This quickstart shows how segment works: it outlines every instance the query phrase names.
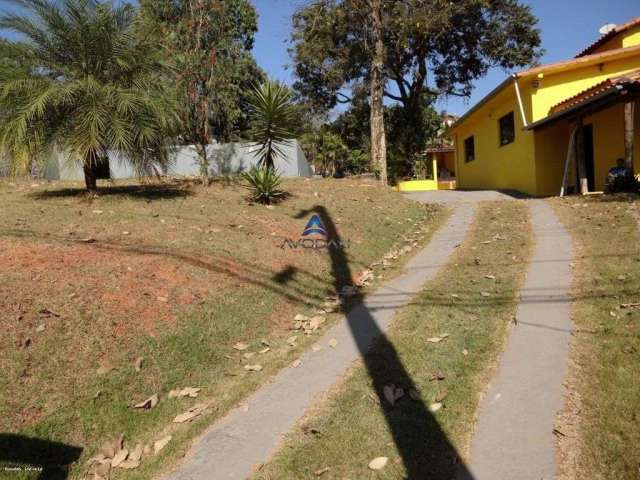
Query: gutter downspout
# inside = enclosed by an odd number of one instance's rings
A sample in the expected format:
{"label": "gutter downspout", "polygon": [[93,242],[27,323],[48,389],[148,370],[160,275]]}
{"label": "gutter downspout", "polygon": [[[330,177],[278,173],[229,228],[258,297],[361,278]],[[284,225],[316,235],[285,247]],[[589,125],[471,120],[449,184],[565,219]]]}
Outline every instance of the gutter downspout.
{"label": "gutter downspout", "polygon": [[528,128],[528,123],[526,117],[522,100],[520,89],[519,87],[517,74],[512,74],[512,76],[514,83],[517,98],[524,128]]}

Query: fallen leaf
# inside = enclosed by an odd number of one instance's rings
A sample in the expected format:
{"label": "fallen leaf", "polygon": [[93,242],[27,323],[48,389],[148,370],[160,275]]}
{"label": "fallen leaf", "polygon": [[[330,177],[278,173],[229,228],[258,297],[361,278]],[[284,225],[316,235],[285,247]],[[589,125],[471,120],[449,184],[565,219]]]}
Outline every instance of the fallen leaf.
{"label": "fallen leaf", "polygon": [[253,371],[258,372],[262,370],[263,369],[262,365],[256,364],[258,365],[246,365],[245,364],[244,369],[248,371]]}
{"label": "fallen leaf", "polygon": [[119,438],[114,438],[109,440],[102,445],[100,449],[101,453],[107,458],[113,458],[120,449],[119,442]]}
{"label": "fallen leaf", "polygon": [[329,345],[331,348],[335,348],[337,346],[338,342],[335,338],[333,338],[329,340]]}
{"label": "fallen leaf", "polygon": [[433,413],[437,412],[438,411],[442,408],[442,403],[436,402],[437,403],[430,404],[429,407],[429,411]]}
{"label": "fallen leaf", "polygon": [[45,329],[46,328],[44,323],[42,324],[41,324],[37,327],[36,328],[36,332],[43,332]]}
{"label": "fallen leaf", "polygon": [[299,359],[297,359],[292,362],[291,367],[296,368],[300,366],[301,364],[301,360]]}
{"label": "fallen leaf", "polygon": [[87,237],[80,240],[81,242],[86,243],[93,243],[97,241],[95,239],[91,237]]}
{"label": "fallen leaf", "polygon": [[387,464],[389,459],[387,458],[389,457],[377,457],[370,461],[369,465],[368,463],[368,468],[375,471],[383,469]]}
{"label": "fallen leaf", "polygon": [[324,467],[324,468],[317,470],[314,473],[314,475],[319,476],[323,475],[323,474],[328,472],[330,471],[330,467]]}
{"label": "fallen leaf", "polygon": [[135,362],[135,371],[137,372],[141,371],[141,368],[144,360],[145,359],[141,356],[137,358]]}
{"label": "fallen leaf", "polygon": [[322,350],[322,346],[317,344],[312,346],[312,351],[317,353],[318,352]]}
{"label": "fallen leaf", "polygon": [[139,467],[140,466],[140,462],[139,460],[135,460],[127,459],[118,465],[117,468],[126,469],[135,469]]}
{"label": "fallen leaf", "polygon": [[99,215],[103,213],[103,211],[101,210],[93,210],[92,213],[95,214]]}
{"label": "fallen leaf", "polygon": [[306,316],[302,314],[298,314],[294,317],[294,321],[296,321],[303,322],[308,320],[309,318]]}
{"label": "fallen leaf", "polygon": [[487,292],[484,292],[484,291],[480,293],[481,296],[485,298],[491,297],[491,293]]}
{"label": "fallen leaf", "polygon": [[258,353],[260,354],[264,354],[270,351],[270,347],[265,347],[265,348],[259,351]]}
{"label": "fallen leaf", "polygon": [[175,423],[184,423],[190,421],[198,416],[205,410],[205,406],[201,405],[198,405],[191,408],[185,412],[176,416],[173,421]]}
{"label": "fallen leaf", "polygon": [[468,351],[467,349],[463,349],[462,352],[463,355],[466,356],[467,356],[469,352]]}
{"label": "fallen leaf", "polygon": [[248,359],[253,358],[251,357],[255,356],[256,352],[248,352],[243,354],[243,358]]}
{"label": "fallen leaf", "polygon": [[436,403],[440,403],[445,399],[447,395],[447,391],[446,390],[442,390],[444,391],[439,392],[437,396],[435,397],[435,401]]}
{"label": "fallen leaf", "polygon": [[164,296],[157,296],[157,299],[159,302],[166,303],[169,301],[168,297]]}
{"label": "fallen leaf", "polygon": [[143,452],[143,445],[139,442],[129,454],[129,460],[138,461],[142,458]]}
{"label": "fallen leaf", "polygon": [[118,467],[121,463],[127,459],[129,453],[127,449],[122,449],[115,454],[111,462],[112,469]]}
{"label": "fallen leaf", "polygon": [[315,316],[310,319],[309,324],[311,328],[316,329],[322,325],[326,320],[326,317],[322,316]]}
{"label": "fallen leaf", "polygon": [[108,363],[104,363],[98,368],[96,373],[100,376],[104,375],[108,373],[114,369],[114,367]]}
{"label": "fallen leaf", "polygon": [[159,395],[155,394],[143,401],[135,405],[134,404],[134,408],[140,409],[144,409],[148,410],[154,408],[157,404],[159,400],[158,396]]}
{"label": "fallen leaf", "polygon": [[495,275],[485,275],[484,277],[485,279],[494,280],[496,279]]}
{"label": "fallen leaf", "polygon": [[385,398],[389,404],[393,406],[395,403],[394,385],[385,385],[383,389],[383,393]]}
{"label": "fallen leaf", "polygon": [[427,339],[427,342],[434,343],[438,343],[442,341],[444,339],[441,337],[432,337]]}
{"label": "fallen leaf", "polygon": [[243,342],[239,342],[234,345],[233,346],[232,348],[236,350],[241,351],[245,350],[249,348],[249,344]]}
{"label": "fallen leaf", "polygon": [[156,454],[162,450],[169,442],[172,438],[172,437],[173,436],[169,435],[167,436],[162,438],[153,443],[153,448],[154,454]]}

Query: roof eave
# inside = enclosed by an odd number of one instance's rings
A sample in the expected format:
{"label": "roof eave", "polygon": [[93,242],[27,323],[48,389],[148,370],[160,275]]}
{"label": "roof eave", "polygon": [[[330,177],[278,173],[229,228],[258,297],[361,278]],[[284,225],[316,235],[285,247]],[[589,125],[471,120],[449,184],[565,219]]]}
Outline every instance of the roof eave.
{"label": "roof eave", "polygon": [[445,131],[445,135],[447,136],[454,132],[459,126],[478,110],[501,92],[505,88],[511,83],[513,82],[516,77],[516,74],[512,74],[484,97],[466,112],[453,124]]}

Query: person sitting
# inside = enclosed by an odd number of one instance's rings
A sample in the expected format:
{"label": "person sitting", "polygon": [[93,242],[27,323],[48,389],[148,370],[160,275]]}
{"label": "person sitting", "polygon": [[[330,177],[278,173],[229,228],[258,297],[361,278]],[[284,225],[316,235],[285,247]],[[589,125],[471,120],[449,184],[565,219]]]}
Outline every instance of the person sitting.
{"label": "person sitting", "polygon": [[609,171],[609,175],[616,177],[621,177],[625,178],[630,176],[630,172],[626,165],[626,161],[622,158],[618,158],[616,162],[616,166],[611,168]]}
{"label": "person sitting", "polygon": [[616,166],[611,168],[608,173],[605,183],[605,192],[610,193],[636,191],[637,189],[637,183],[634,178],[624,159],[619,157],[616,162]]}

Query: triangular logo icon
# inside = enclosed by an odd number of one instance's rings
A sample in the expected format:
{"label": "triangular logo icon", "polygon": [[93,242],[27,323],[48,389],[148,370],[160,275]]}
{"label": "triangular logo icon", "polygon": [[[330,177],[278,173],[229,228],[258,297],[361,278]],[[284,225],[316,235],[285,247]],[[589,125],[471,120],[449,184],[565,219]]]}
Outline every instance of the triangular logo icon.
{"label": "triangular logo icon", "polygon": [[314,234],[318,234],[326,237],[327,233],[325,228],[319,216],[317,215],[313,215],[308,222],[302,234],[303,237]]}

